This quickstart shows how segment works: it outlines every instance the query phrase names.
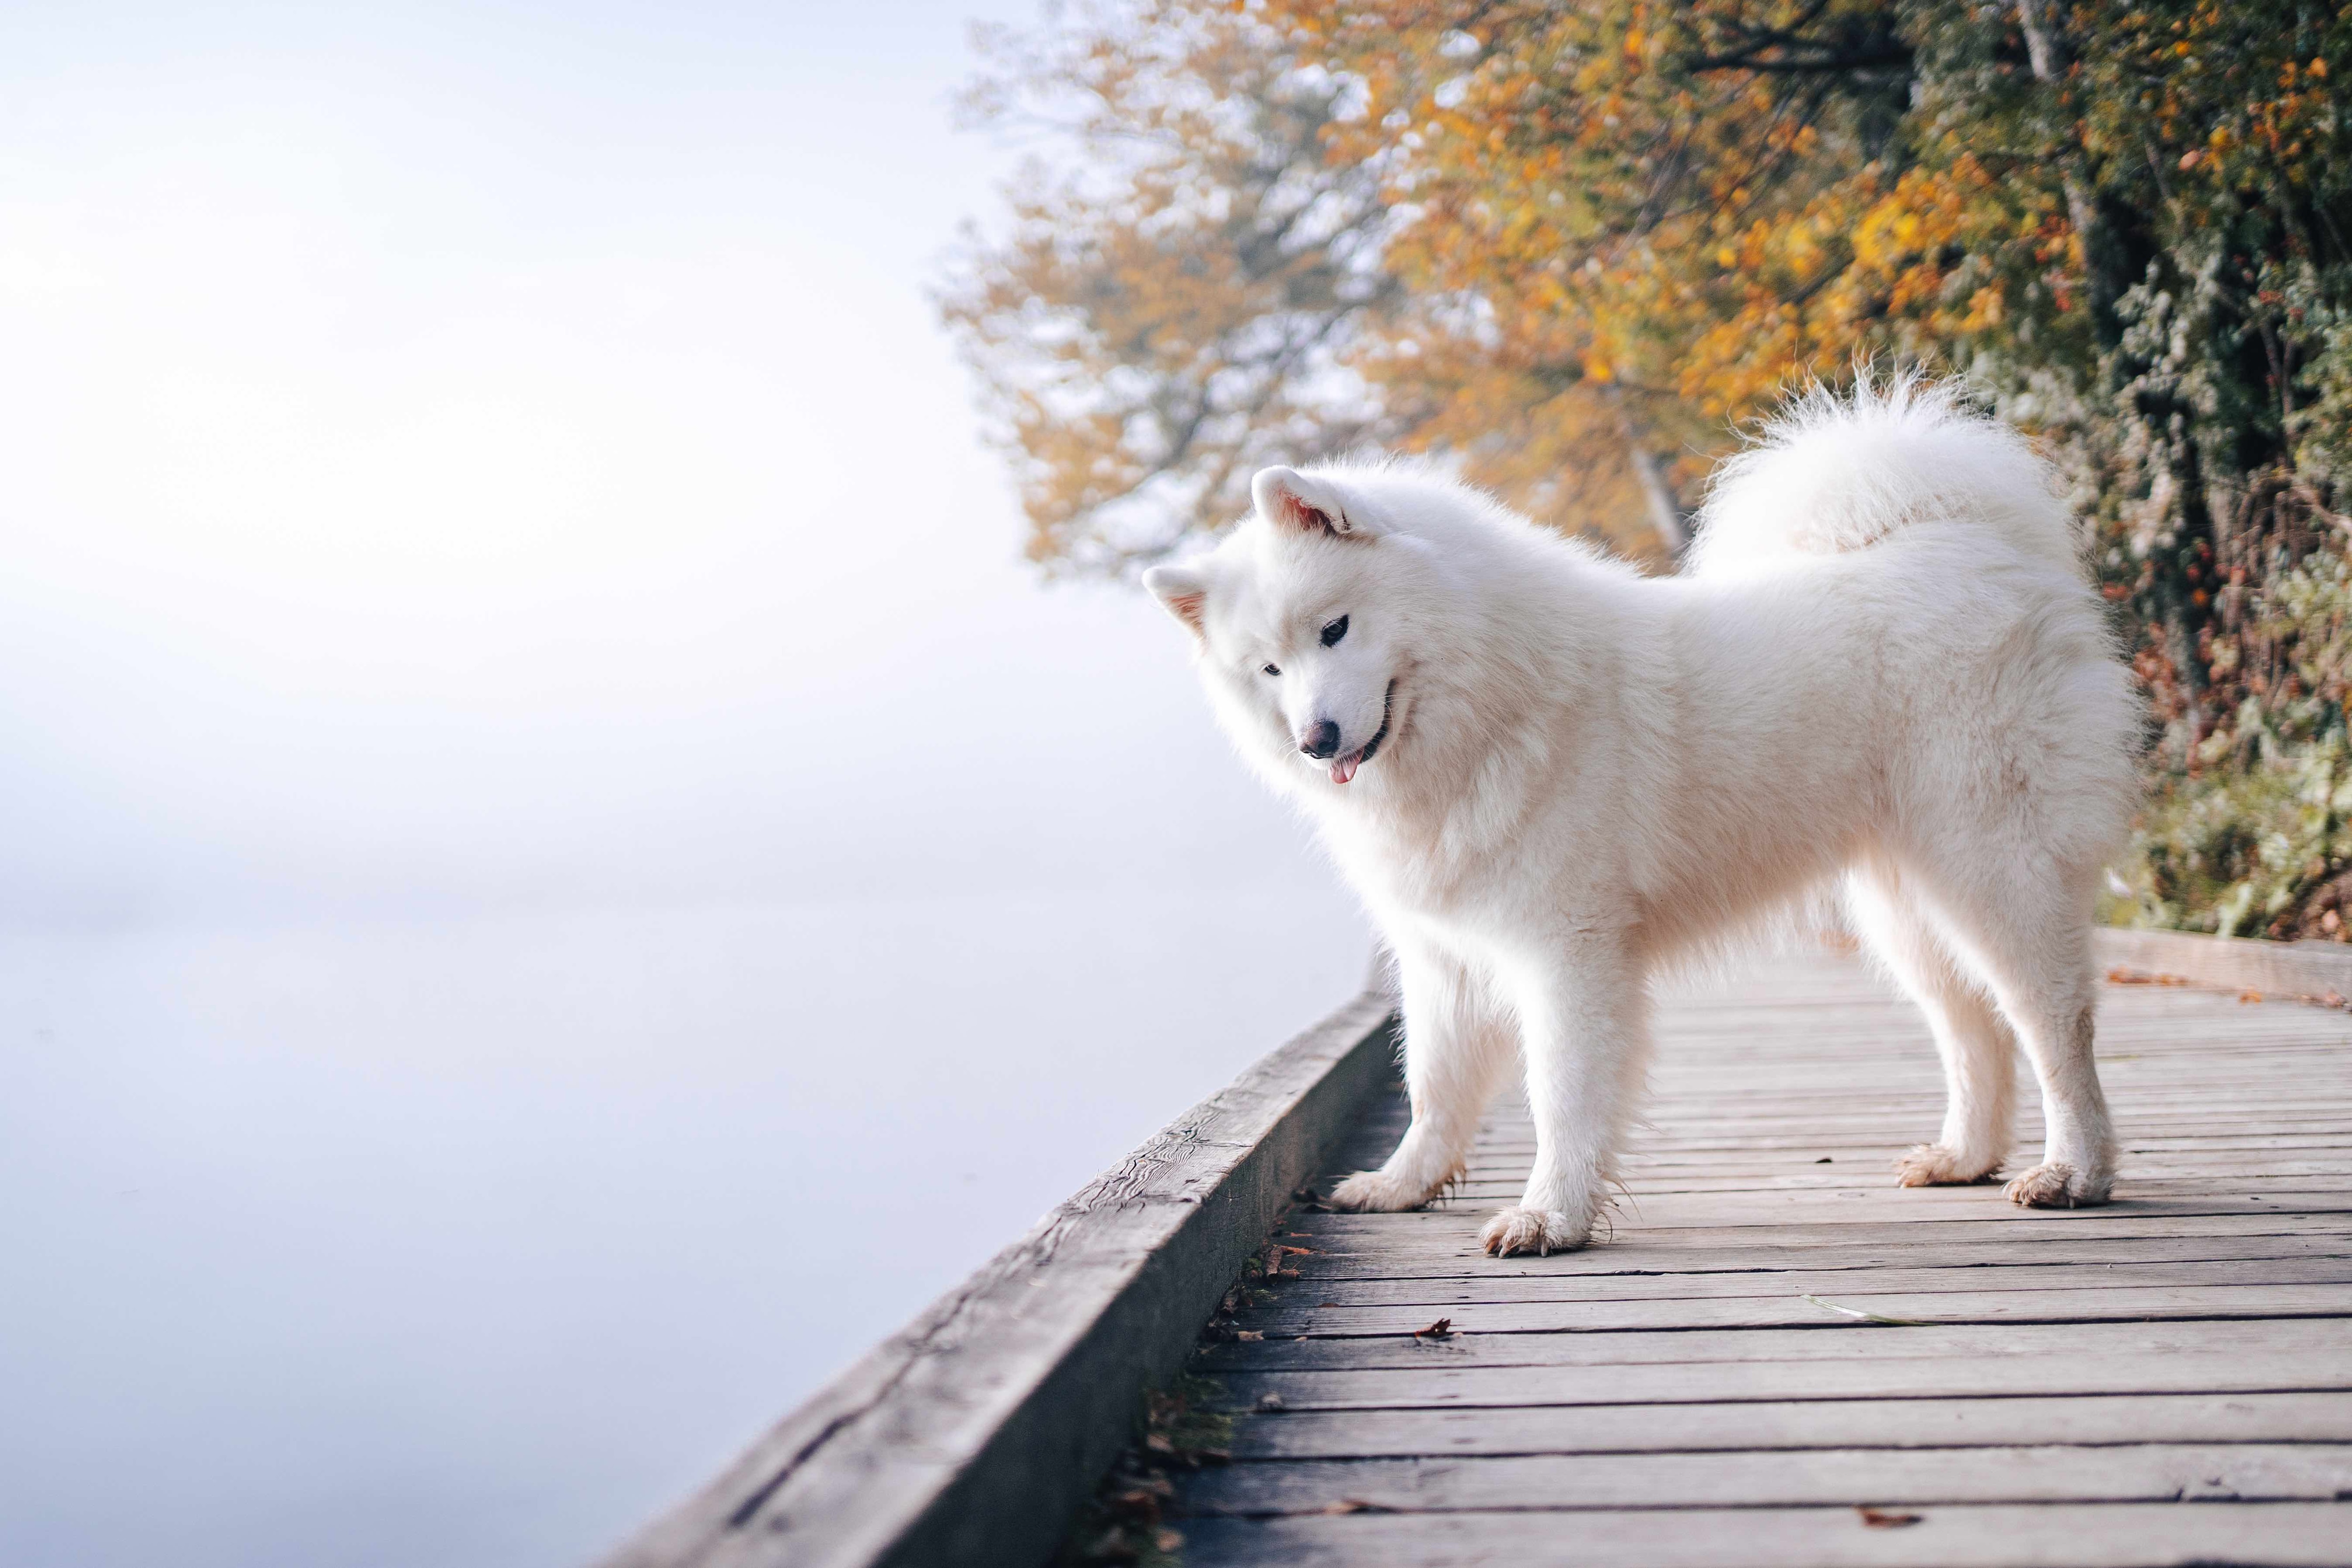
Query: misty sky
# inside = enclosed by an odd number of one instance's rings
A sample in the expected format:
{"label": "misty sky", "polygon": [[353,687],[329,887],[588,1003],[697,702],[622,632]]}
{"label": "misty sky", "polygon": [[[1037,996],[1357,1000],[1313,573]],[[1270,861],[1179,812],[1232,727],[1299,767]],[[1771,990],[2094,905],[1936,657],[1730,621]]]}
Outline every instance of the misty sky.
{"label": "misty sky", "polygon": [[1124,591],[1041,587],[1017,559],[1019,519],[925,292],[1012,152],[948,127],[973,4],[17,6],[0,28],[0,1558],[14,1565],[563,1564],[610,1543],[1102,1166],[1354,987],[1368,944],[1360,916],[1212,731],[1171,624]]}

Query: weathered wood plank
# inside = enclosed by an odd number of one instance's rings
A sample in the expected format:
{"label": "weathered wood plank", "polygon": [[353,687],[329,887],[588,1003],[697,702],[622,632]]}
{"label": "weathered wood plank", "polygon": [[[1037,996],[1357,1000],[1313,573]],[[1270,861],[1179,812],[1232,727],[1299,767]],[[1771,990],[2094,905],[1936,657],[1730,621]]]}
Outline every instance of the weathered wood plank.
{"label": "weathered wood plank", "polygon": [[[1492,1299],[1505,1299],[1513,1281],[1562,1281],[1635,1274],[1696,1275],[1773,1270],[1837,1271],[1929,1267],[1961,1269],[2062,1264],[2176,1263],[2292,1258],[2352,1258],[2352,1233],[2333,1227],[2315,1234],[2244,1234],[2064,1239],[2057,1246],[2046,1240],[1902,1241],[1864,1245],[1826,1244],[1801,1249],[1730,1245],[1715,1248],[1657,1244],[1647,1232],[1606,1247],[1531,1260],[1470,1258],[1451,1248],[1381,1249],[1310,1244],[1322,1239],[1286,1228],[1281,1244],[1308,1249],[1286,1252],[1283,1261],[1307,1281],[1378,1281],[1397,1292],[1440,1283],[1497,1292]],[[1318,1290],[1317,1298],[1349,1301],[1351,1298]],[[1451,1299],[1391,1294],[1389,1301]]]}
{"label": "weathered wood plank", "polygon": [[[1838,1288],[1834,1296],[1790,1292],[1786,1296],[1467,1303],[1446,1308],[1455,1334],[1603,1333],[1627,1330],[1799,1327],[1843,1315],[1868,1315],[1913,1322],[2080,1322],[2118,1320],[2318,1317],[2352,1314],[2352,1284],[2264,1284],[1876,1293],[1854,1282]],[[1410,1334],[1432,1319],[1429,1308],[1322,1309],[1275,1306],[1255,1318],[1267,1333],[1336,1337]]]}
{"label": "weathered wood plank", "polygon": [[1739,1508],[1870,1503],[1920,1506],[1999,1502],[2256,1501],[2330,1500],[2352,1493],[2352,1444],[2147,1444],[2114,1447],[2038,1446],[1958,1450],[1865,1448],[1684,1453],[1538,1455],[1494,1458],[1311,1460],[1244,1464],[1202,1472],[1187,1490],[1183,1502],[1190,1514],[1310,1514],[1352,1501],[1402,1512],[1508,1509]]}
{"label": "weathered wood plank", "polygon": [[[1628,1166],[1622,1178],[1630,1201],[1637,1203],[1650,1197],[1705,1193],[1841,1192],[1855,1185],[1854,1175],[1814,1170],[1790,1163],[1775,1169],[1744,1170],[1736,1166],[1711,1170],[1691,1167],[1670,1174],[1636,1165]],[[2184,1155],[2160,1163],[2127,1159],[2117,1172],[2118,1186],[2136,1191],[2154,1181],[2207,1177],[2221,1181],[2271,1183],[2352,1176],[2352,1157],[2326,1160],[2252,1156],[2200,1157]],[[1454,1186],[1450,1197],[1454,1203],[1501,1204],[1515,1201],[1525,1188],[1527,1170],[1524,1166],[1471,1173]],[[1895,1185],[1891,1175],[1878,1175],[1875,1179],[1891,1187]],[[2012,1174],[2022,1166],[2012,1161],[2007,1168]]]}
{"label": "weathered wood plank", "polygon": [[1280,1401],[1279,1415],[1247,1416],[1236,1434],[1237,1443],[1273,1442],[1267,1432],[1310,1414],[1420,1411],[1463,1413],[1465,1425],[1506,1430],[1510,1411],[1587,1410],[1601,1406],[1795,1401],[1904,1402],[1932,1399],[2178,1394],[2200,1396],[2319,1392],[2338,1407],[2352,1406],[2352,1341],[2326,1352],[2285,1353],[2264,1347],[2233,1353],[2063,1355],[2058,1354],[1901,1358],[1662,1362],[1612,1365],[1359,1369],[1327,1372],[1244,1369],[1219,1379],[1227,1408],[1254,1413],[1269,1394]]}
{"label": "weathered wood plank", "polygon": [[[2238,1361],[2267,1354],[2298,1357],[2324,1366],[2352,1352],[2352,1318],[2263,1321],[2193,1320],[2064,1324],[1960,1324],[1894,1328],[1831,1321],[1801,1329],[1669,1331],[1576,1335],[1467,1335],[1432,1340],[1395,1337],[1366,1339],[1273,1338],[1218,1344],[1201,1353],[1195,1365],[1213,1374],[1401,1371],[1431,1376],[1443,1400],[1508,1403],[1513,1389],[1525,1388],[1528,1403],[1575,1403],[1576,1378],[1544,1381],[1517,1375],[1532,1369],[1694,1364],[1718,1377],[1725,1364],[1855,1364],[1877,1360],[1949,1360],[1956,1378],[1977,1363],[2051,1364],[2049,1382],[2003,1385],[2012,1392],[2077,1392],[2063,1364],[2115,1357],[2152,1358],[2177,1364],[2180,1377],[2218,1381],[2150,1383],[2150,1390],[2199,1386],[2229,1387],[2228,1371]],[[1378,1391],[1383,1385],[1333,1382],[1318,1387]],[[1512,1373],[1488,1380],[1458,1381],[1459,1373]],[[1975,1383],[1958,1382],[1949,1392],[1981,1391]]]}
{"label": "weathered wood plank", "polygon": [[[2008,1203],[1992,1186],[1900,1189],[1888,1185],[1823,1192],[1640,1195],[1621,1202],[1612,1215],[1612,1236],[1673,1228],[1864,1224],[1905,1227],[1969,1222],[2055,1233],[2072,1225],[2096,1235],[2102,1227],[2152,1218],[2352,1213],[2352,1190],[2310,1190],[2308,1177],[2277,1184],[2249,1178],[2218,1190],[2210,1184],[2181,1184],[2179,1190],[2166,1190],[2168,1184],[2138,1183],[2100,1208],[2072,1210],[2025,1209]],[[1402,1233],[1457,1237],[1472,1246],[1492,1202],[1445,1205],[1380,1218]]]}
{"label": "weathered wood plank", "polygon": [[[1917,1222],[1846,1220],[1833,1227],[1816,1224],[1740,1224],[1624,1227],[1608,1244],[1577,1252],[1497,1260],[1461,1250],[1460,1240],[1483,1216],[1432,1209],[1420,1215],[1372,1217],[1308,1212],[1293,1213],[1285,1223],[1284,1237],[1306,1238],[1317,1256],[1372,1255],[1384,1249],[1403,1260],[1426,1255],[1494,1270],[1540,1272],[1608,1267],[1612,1249],[1701,1257],[1724,1249],[1747,1247],[1811,1251],[1863,1246],[1939,1246],[1974,1243],[2050,1249],[2056,1256],[2072,1257],[2074,1248],[2105,1240],[2168,1237],[2352,1236],[2347,1211],[2326,1206],[2313,1213],[2265,1203],[2236,1206],[2230,1211],[2152,1215],[2136,1207],[2061,1212],[2009,1209],[1963,1213],[1925,1228]],[[1429,1223],[1432,1215],[1445,1217],[1443,1224]]]}
{"label": "weathered wood plank", "polygon": [[[1440,1457],[1486,1457],[1808,1448],[1956,1448],[2135,1444],[2159,1431],[2168,1444],[2352,1442],[2352,1364],[2345,1364],[2332,1391],[2109,1395],[2099,1396],[1925,1397],[1615,1405],[1468,1410],[1290,1412],[1245,1416],[1238,1424],[1231,1451],[1236,1460]],[[2294,1380],[2297,1368],[2273,1364],[2272,1378]]]}
{"label": "weathered wood plank", "polygon": [[2281,1503],[2223,1508],[2188,1503],[1937,1507],[1905,1528],[1870,1528],[1853,1508],[1589,1511],[1568,1515],[1524,1512],[1393,1515],[1368,1512],[1270,1520],[1206,1519],[1185,1523],[1187,1564],[1278,1565],[1282,1568],[2212,1568],[2216,1563],[2264,1564],[2272,1568],[2341,1568],[2352,1531],[2352,1503]]}
{"label": "weathered wood plank", "polygon": [[1381,1324],[1364,1332],[1387,1332],[1384,1313],[1399,1313],[1405,1333],[1427,1322],[1430,1309],[1616,1301],[1749,1298],[1778,1300],[1795,1294],[1823,1294],[1862,1301],[1890,1294],[2139,1289],[2165,1286],[2352,1284],[2352,1256],[2072,1264],[2052,1260],[1948,1268],[1888,1266],[1828,1270],[1759,1268],[1710,1272],[1644,1271],[1632,1274],[1509,1275],[1449,1281],[1382,1280],[1322,1281],[1309,1289],[1291,1285],[1255,1320],[1276,1333],[1308,1315],[1330,1333],[1353,1333],[1355,1323]]}

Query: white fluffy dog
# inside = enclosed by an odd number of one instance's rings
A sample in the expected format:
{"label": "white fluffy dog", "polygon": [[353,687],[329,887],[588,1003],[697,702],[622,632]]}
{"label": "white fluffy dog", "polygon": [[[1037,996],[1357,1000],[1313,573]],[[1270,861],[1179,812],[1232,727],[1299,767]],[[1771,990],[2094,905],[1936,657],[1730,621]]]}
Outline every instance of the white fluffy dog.
{"label": "white fluffy dog", "polygon": [[2095,1205],[2109,1194],[2114,1145],[2094,1061],[2093,889],[2132,810],[2137,703],[2071,547],[2069,521],[2043,466],[2017,434],[1961,407],[1948,389],[1906,380],[1843,400],[1819,392],[1799,402],[1717,476],[1686,570],[1655,580],[1535,526],[1473,489],[1413,465],[1268,468],[1254,479],[1255,513],[1204,557],[1147,572],[1148,588],[1191,629],[1213,707],[1253,768],[1308,812],[1398,956],[1412,1125],[1388,1163],[1337,1187],[1335,1207],[1396,1211],[1424,1204],[1462,1169],[1486,1106],[1518,1050],[1538,1145],[1524,1197],[1484,1228],[1493,1254],[1573,1249],[1589,1239],[1645,1074],[1648,977],[1840,876],[1854,927],[1927,1015],[1950,1092],[1941,1136],[1899,1162],[1904,1186],[1985,1180],[2010,1153],[2014,1045],[2022,1042],[2044,1096],[2046,1150],[2007,1190],[2027,1206]]}

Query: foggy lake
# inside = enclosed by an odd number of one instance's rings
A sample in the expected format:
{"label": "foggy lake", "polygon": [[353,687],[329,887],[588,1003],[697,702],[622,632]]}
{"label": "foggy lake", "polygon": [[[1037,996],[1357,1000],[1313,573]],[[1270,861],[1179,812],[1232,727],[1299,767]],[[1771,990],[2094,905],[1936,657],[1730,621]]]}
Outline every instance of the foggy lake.
{"label": "foggy lake", "polygon": [[1017,152],[949,131],[968,8],[916,5],[872,16],[693,6],[67,9],[3,23],[0,408],[12,444],[0,491],[0,1558],[16,1568],[582,1563],[673,1500],[1087,1178],[1357,987],[1369,946],[1360,915],[1213,731],[1173,623],[1127,589],[1045,582],[1019,559],[1021,518],[926,295],[945,246]]}

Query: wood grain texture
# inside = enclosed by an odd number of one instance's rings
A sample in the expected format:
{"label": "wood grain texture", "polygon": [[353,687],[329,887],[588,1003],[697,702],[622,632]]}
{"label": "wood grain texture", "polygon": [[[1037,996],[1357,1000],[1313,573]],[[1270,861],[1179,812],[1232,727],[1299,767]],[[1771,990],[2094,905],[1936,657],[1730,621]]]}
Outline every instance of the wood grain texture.
{"label": "wood grain texture", "polygon": [[1399,1515],[1363,1511],[1326,1516],[1199,1520],[1185,1525],[1184,1562],[1293,1568],[1448,1568],[1471,1563],[1512,1568],[2211,1568],[2217,1564],[2262,1564],[2268,1568],[2342,1568],[2352,1534],[2352,1502],[2213,1506],[2204,1502],[1947,1506],[1916,1511],[1917,1522],[1898,1528],[1872,1528],[1853,1507],[1657,1511],[1588,1511],[1572,1514],[1507,1512]]}
{"label": "wood grain texture", "polygon": [[606,1560],[609,1568],[848,1568],[1037,1562],[1054,1549],[1069,1514],[1130,1433],[1141,1391],[1178,1369],[1206,1319],[1279,1214],[1365,1104],[1395,1081],[1391,996],[1377,984],[1320,1024],[1283,1046],[1053,1212],[1030,1233],[784,1420],[711,1484]]}
{"label": "wood grain texture", "polygon": [[[2124,1147],[2115,1204],[2074,1213],[2018,1210],[1993,1186],[1896,1189],[1888,1165],[1940,1118],[1941,1076],[1921,1019],[1847,957],[1796,955],[1662,997],[1652,1097],[1603,1244],[1557,1258],[1486,1259],[1475,1241],[1487,1213],[1517,1197],[1534,1144],[1523,1107],[1497,1105],[1464,1179],[1428,1209],[1406,1215],[1292,1214],[1273,1239],[1295,1249],[1239,1318],[1250,1338],[1205,1348],[1193,1362],[1234,1416],[1234,1463],[1180,1482],[1186,1564],[2042,1564],[2352,1562],[2352,1015],[2276,997],[2352,992],[2352,952],[2251,953],[2126,933],[2105,950],[2107,964],[2198,982],[2105,988],[2098,1052]],[[1396,1092],[1370,1101],[1326,1177],[1383,1159],[1408,1120]],[[2013,1171],[2041,1135],[2029,1086]],[[1918,1514],[1916,1523],[1871,1527],[1859,1504]]]}

